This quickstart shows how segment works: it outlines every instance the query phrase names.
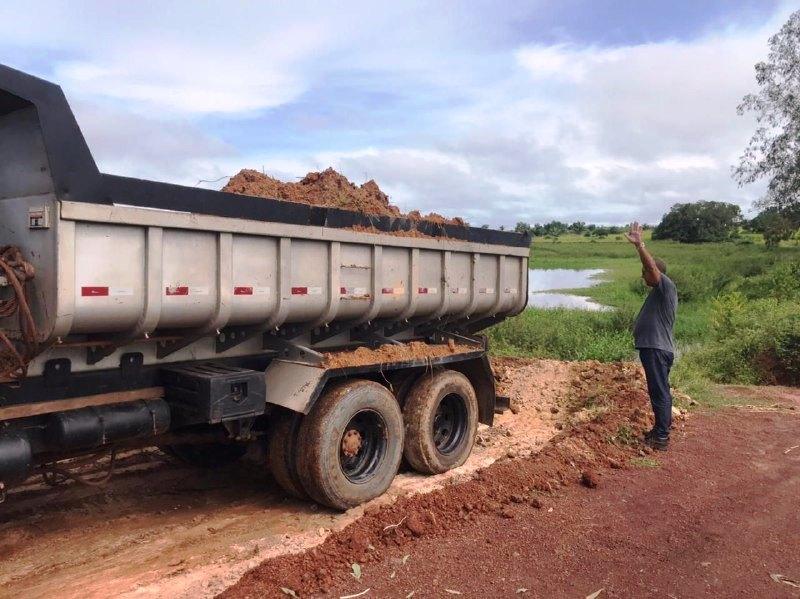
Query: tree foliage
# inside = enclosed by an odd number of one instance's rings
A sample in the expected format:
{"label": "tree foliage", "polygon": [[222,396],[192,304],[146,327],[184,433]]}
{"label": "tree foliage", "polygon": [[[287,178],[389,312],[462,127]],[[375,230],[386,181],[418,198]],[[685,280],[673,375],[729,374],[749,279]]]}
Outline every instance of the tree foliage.
{"label": "tree foliage", "polygon": [[664,215],[661,222],[653,231],[652,239],[670,239],[682,242],[691,243],[722,241],[729,239],[737,233],[742,220],[741,210],[737,205],[723,202],[705,201],[691,203],[674,204],[668,213]]}
{"label": "tree foliage", "polygon": [[734,171],[734,177],[740,185],[752,183],[762,178],[769,178],[768,191],[759,203],[764,207],[786,208],[800,205],[800,10],[792,14],[777,34],[770,38],[767,60],[755,64],[756,82],[760,88],[758,92],[746,95],[738,108],[739,115],[749,112],[755,113],[757,128]]}
{"label": "tree foliage", "polygon": [[768,247],[777,247],[781,241],[788,240],[793,236],[800,226],[800,205],[793,209],[785,209],[781,210],[774,207],[767,208],[751,220],[749,224],[750,229],[763,235],[765,243]]}
{"label": "tree foliage", "polygon": [[576,221],[570,224],[555,220],[548,223],[540,224],[530,224],[523,222],[516,223],[515,231],[521,233],[528,232],[537,237],[545,237],[556,238],[563,234],[567,233],[582,234],[587,237],[598,237],[603,238],[609,235],[622,233],[626,228],[613,225],[609,226],[590,224],[587,225],[584,221]]}

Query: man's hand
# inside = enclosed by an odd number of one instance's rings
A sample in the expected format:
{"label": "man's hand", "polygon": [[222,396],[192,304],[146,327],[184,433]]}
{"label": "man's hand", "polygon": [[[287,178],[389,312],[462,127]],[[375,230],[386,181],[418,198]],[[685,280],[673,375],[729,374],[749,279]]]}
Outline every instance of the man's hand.
{"label": "man's hand", "polygon": [[642,244],[643,227],[637,222],[631,224],[629,232],[625,234],[626,239],[637,247]]}
{"label": "man's hand", "polygon": [[655,286],[659,284],[661,278],[661,274],[654,260],[645,247],[643,240],[643,228],[637,221],[631,224],[629,232],[625,234],[626,238],[635,246],[640,257],[643,267],[643,276],[648,285]]}

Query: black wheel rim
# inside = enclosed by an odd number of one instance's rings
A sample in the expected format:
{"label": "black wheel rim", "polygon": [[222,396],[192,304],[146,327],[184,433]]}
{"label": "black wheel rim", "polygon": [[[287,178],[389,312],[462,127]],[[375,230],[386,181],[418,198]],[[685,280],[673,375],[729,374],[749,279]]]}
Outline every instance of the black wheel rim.
{"label": "black wheel rim", "polygon": [[387,428],[383,417],[377,412],[373,410],[362,410],[355,414],[345,427],[339,447],[340,466],[343,474],[350,481],[357,484],[366,482],[374,476],[379,469],[386,453],[387,443],[386,432]]}
{"label": "black wheel rim", "polygon": [[457,394],[450,394],[443,397],[438,404],[433,423],[433,439],[438,452],[445,455],[452,453],[460,447],[467,434],[468,418],[468,412],[464,398]]}

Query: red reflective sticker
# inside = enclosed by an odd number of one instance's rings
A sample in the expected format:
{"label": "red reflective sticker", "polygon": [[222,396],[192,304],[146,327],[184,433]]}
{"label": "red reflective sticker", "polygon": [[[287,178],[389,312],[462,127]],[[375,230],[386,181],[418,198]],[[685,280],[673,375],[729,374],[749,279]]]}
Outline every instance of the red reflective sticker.
{"label": "red reflective sticker", "polygon": [[234,287],[234,295],[240,296],[245,295],[253,295],[253,287],[245,286],[241,286],[237,287]]}
{"label": "red reflective sticker", "polygon": [[418,293],[421,294],[428,294],[428,288],[426,287],[419,287],[418,289]]}
{"label": "red reflective sticker", "polygon": [[292,295],[307,295],[308,293],[308,287],[292,287],[291,290]]}
{"label": "red reflective sticker", "polygon": [[187,286],[169,287],[169,285],[166,289],[166,296],[189,296],[189,287]]}
{"label": "red reflective sticker", "polygon": [[382,288],[382,294],[394,294],[394,288]]}
{"label": "red reflective sticker", "polygon": [[109,287],[105,286],[85,286],[81,288],[81,295],[84,297],[103,297],[109,295]]}

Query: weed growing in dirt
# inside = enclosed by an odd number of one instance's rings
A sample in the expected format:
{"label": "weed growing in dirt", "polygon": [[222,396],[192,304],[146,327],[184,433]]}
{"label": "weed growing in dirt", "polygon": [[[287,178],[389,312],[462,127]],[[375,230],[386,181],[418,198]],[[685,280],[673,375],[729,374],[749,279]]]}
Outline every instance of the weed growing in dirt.
{"label": "weed growing in dirt", "polygon": [[615,435],[614,435],[609,439],[612,443],[630,446],[638,444],[638,438],[636,432],[629,426],[625,424],[620,425]]}
{"label": "weed growing in dirt", "polygon": [[634,457],[629,460],[631,465],[638,467],[647,468],[657,468],[661,466],[659,461],[655,459],[647,457]]}

